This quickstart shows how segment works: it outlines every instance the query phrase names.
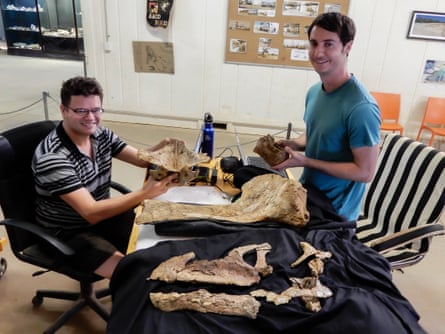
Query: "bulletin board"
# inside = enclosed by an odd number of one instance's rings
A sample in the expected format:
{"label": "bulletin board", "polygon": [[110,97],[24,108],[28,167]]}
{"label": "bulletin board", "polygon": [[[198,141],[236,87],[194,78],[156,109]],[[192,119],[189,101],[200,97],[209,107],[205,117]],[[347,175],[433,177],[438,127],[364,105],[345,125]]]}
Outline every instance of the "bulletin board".
{"label": "bulletin board", "polygon": [[255,64],[273,66],[294,67],[311,68],[308,53],[309,45],[307,37],[307,30],[315,17],[324,12],[334,11],[348,14],[349,0],[306,1],[286,0],[229,0],[225,59],[226,63],[236,63]]}

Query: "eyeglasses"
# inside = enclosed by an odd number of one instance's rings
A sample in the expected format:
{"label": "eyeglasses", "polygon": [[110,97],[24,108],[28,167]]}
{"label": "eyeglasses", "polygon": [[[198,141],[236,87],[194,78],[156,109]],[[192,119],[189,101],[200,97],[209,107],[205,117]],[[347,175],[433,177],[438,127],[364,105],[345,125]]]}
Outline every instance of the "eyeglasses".
{"label": "eyeglasses", "polygon": [[94,115],[100,114],[104,112],[104,109],[99,107],[90,109],[84,108],[76,108],[74,109],[70,107],[66,106],[65,106],[66,108],[71,110],[75,113],[80,116],[85,116],[89,114],[90,112]]}

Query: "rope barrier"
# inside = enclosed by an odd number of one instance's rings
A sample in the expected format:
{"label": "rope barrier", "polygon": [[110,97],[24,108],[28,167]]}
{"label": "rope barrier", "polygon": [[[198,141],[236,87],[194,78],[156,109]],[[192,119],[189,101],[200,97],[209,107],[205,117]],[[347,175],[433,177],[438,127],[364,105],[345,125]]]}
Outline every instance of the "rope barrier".
{"label": "rope barrier", "polygon": [[[36,101],[28,105],[18,109],[12,111],[0,113],[0,116],[10,115],[24,111],[43,101],[44,107],[45,119],[49,119],[47,100],[48,98],[58,105],[60,103],[50,95],[49,92],[42,92],[43,97]],[[286,138],[289,139],[291,133],[299,133],[292,128],[289,122],[287,130],[277,131],[271,135],[275,137],[280,135],[286,132]],[[232,151],[232,147],[235,147],[235,145],[228,145],[230,146],[217,147],[214,149],[222,151],[219,155],[221,155],[227,150]],[[147,145],[147,143],[143,143],[120,136],[122,139],[128,142],[134,142],[132,143]],[[256,139],[254,140],[242,143],[242,145],[248,145],[256,142]]]}
{"label": "rope barrier", "polygon": [[60,102],[56,100],[48,93],[47,92],[47,97],[48,97],[52,100],[57,104]]}
{"label": "rope barrier", "polygon": [[44,114],[46,120],[50,119],[49,118],[48,107],[48,98],[54,102],[58,105],[58,101],[55,100],[49,93],[44,91],[43,93],[42,91],[42,98],[41,98],[30,104],[20,108],[10,111],[4,112],[0,112],[0,117],[3,116],[10,115],[22,112],[26,110],[28,110],[32,107],[40,103],[41,102],[43,102]]}
{"label": "rope barrier", "polygon": [[43,98],[40,99],[34,102],[29,105],[26,106],[9,112],[1,113],[0,114],[1,115],[8,115],[23,111],[33,106],[42,101],[43,101]]}

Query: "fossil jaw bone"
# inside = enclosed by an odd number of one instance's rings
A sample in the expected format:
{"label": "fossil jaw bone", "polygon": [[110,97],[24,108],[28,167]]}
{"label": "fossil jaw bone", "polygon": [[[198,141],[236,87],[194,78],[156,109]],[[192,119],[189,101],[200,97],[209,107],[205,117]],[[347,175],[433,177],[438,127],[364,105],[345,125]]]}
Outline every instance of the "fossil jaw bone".
{"label": "fossil jaw bone", "polygon": [[[227,256],[222,259],[190,261],[195,258],[195,253],[191,252],[179,256],[175,256],[163,262],[153,270],[147,280],[161,280],[170,283],[175,281],[207,283],[229,285],[248,286],[260,282],[260,274],[264,276],[272,272],[272,267],[267,264],[265,258],[271,247],[267,242],[262,244],[254,244],[238,247],[231,250]],[[243,260],[244,254],[254,250],[257,252],[257,261],[254,267]]]}

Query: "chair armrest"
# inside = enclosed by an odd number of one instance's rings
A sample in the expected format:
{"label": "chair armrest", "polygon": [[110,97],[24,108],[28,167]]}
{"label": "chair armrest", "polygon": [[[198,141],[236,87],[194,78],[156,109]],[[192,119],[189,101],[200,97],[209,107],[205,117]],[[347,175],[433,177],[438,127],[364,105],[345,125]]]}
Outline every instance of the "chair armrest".
{"label": "chair armrest", "polygon": [[26,231],[37,236],[49,244],[60,252],[66,256],[71,256],[75,254],[74,250],[50,234],[43,228],[31,222],[20,220],[8,218],[0,221],[0,225],[10,226],[17,229],[21,229]]}
{"label": "chair armrest", "polygon": [[438,223],[432,223],[407,229],[403,231],[397,232],[391,235],[378,238],[365,244],[372,248],[380,253],[384,253],[393,249],[398,248],[406,244],[414,242],[416,240],[445,234],[445,228],[442,224]]}
{"label": "chair armrest", "polygon": [[126,194],[131,192],[131,190],[125,186],[115,181],[111,181],[110,187],[114,189],[123,194]]}

